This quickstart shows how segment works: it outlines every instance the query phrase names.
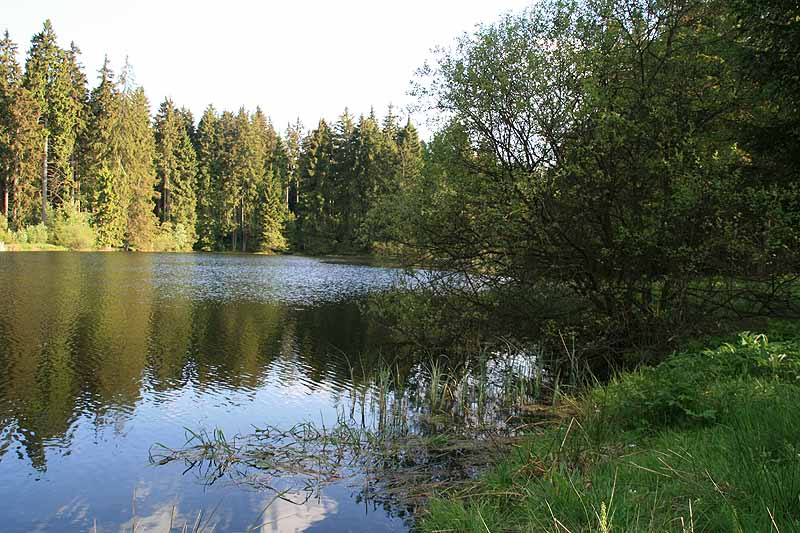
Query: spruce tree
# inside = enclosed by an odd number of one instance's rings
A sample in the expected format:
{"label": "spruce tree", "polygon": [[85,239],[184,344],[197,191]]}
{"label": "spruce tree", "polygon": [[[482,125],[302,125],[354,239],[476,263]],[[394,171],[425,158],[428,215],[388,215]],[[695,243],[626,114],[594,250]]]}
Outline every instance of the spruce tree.
{"label": "spruce tree", "polygon": [[118,180],[118,189],[121,203],[124,208],[126,223],[125,246],[130,249],[146,250],[150,248],[155,237],[157,224],[154,212],[154,194],[156,183],[155,161],[156,157],[155,142],[149,113],[150,105],[143,89],[133,85],[130,66],[126,64],[119,78],[118,85],[121,91],[119,120],[114,121],[112,140],[114,158],[118,163],[118,169],[112,169]]}
{"label": "spruce tree", "polygon": [[226,170],[225,180],[222,187],[226,229],[231,235],[231,249],[245,251],[248,246],[248,237],[258,237],[252,235],[252,222],[259,190],[264,178],[266,157],[262,140],[257,125],[253,123],[244,108],[241,108],[236,116],[232,117],[228,136],[229,154]]}
{"label": "spruce tree", "polygon": [[16,59],[17,47],[6,31],[0,45],[0,186],[2,190],[0,208],[12,227],[20,227],[32,222],[37,217],[36,192],[38,183],[39,125],[38,127],[39,109],[30,92],[22,86],[22,70]]}
{"label": "spruce tree", "polygon": [[323,118],[318,125],[303,141],[303,151],[300,163],[300,180],[302,185],[298,203],[298,226],[301,242],[301,248],[313,252],[320,252],[329,251],[330,243],[327,233],[327,199],[325,195],[331,167],[332,139],[331,131]]}
{"label": "spruce tree", "polygon": [[93,201],[93,222],[97,235],[98,245],[106,247],[119,247],[123,246],[126,230],[126,221],[124,209],[118,190],[120,184],[118,179],[107,166],[103,165],[99,170],[96,179]]}
{"label": "spruce tree", "polygon": [[94,209],[94,199],[100,172],[104,168],[113,174],[118,170],[112,143],[112,134],[116,121],[120,120],[120,96],[107,56],[99,72],[99,85],[91,91],[88,104],[88,123],[84,137],[84,151],[82,169],[84,175],[83,184],[83,189],[89,203],[90,210]]}
{"label": "spruce tree", "polygon": [[260,210],[260,223],[259,250],[264,251],[281,251],[286,249],[287,243],[284,233],[287,209],[284,203],[281,184],[271,172],[266,178],[265,189]]}
{"label": "spruce tree", "polygon": [[362,249],[367,249],[371,241],[369,229],[365,227],[368,212],[377,199],[379,186],[382,181],[382,168],[380,160],[382,153],[383,137],[373,110],[367,118],[361,117],[357,129],[358,141],[355,172],[351,188],[353,203],[352,215],[356,229],[357,238]]}
{"label": "spruce tree", "polygon": [[83,67],[79,59],[81,51],[73,41],[65,52],[65,59],[70,81],[70,96],[75,109],[74,137],[72,141],[72,152],[70,158],[71,175],[72,174],[69,193],[71,202],[81,204],[82,183],[83,179],[81,163],[86,154],[87,147],[85,141],[90,113],[88,100],[89,96],[86,76],[83,71]]}
{"label": "spruce tree", "polygon": [[324,193],[328,199],[330,232],[334,237],[336,246],[340,247],[342,251],[352,249],[354,238],[353,202],[352,185],[355,179],[355,174],[358,151],[358,140],[355,126],[347,108],[334,126],[332,142],[332,162],[331,175]]}
{"label": "spruce tree", "polygon": [[424,164],[423,155],[423,146],[419,139],[418,133],[411,121],[409,117],[405,126],[398,134],[398,182],[400,187],[403,188],[407,186],[409,181],[417,179],[422,173]]}
{"label": "spruce tree", "polygon": [[28,56],[23,84],[31,92],[41,111],[42,163],[42,178],[39,192],[42,206],[41,220],[46,222],[48,206],[59,204],[66,194],[72,194],[74,186],[72,168],[74,147],[77,135],[80,106],[75,97],[76,92],[73,87],[74,69],[80,69],[72,60],[68,52],[58,47],[55,34],[51,22],[46,20],[42,31],[33,37]]}
{"label": "spruce tree", "polygon": [[299,187],[299,166],[303,128],[302,124],[298,118],[295,124],[288,126],[285,136],[285,149],[287,181],[287,208],[291,213],[296,214],[297,210]]}
{"label": "spruce tree", "polygon": [[166,99],[161,105],[156,119],[155,132],[157,159],[158,191],[160,196],[158,204],[158,213],[161,223],[169,223],[174,228],[182,227],[191,242],[195,242],[196,210],[196,193],[195,189],[197,170],[196,155],[187,130],[187,121],[185,116],[178,111],[170,100]]}
{"label": "spruce tree", "polygon": [[198,126],[196,136],[196,144],[198,168],[197,181],[197,231],[198,241],[197,245],[199,249],[208,251],[220,249],[222,245],[222,229],[220,221],[221,214],[220,205],[222,199],[221,194],[221,183],[223,168],[223,152],[221,123],[213,106],[207,106]]}

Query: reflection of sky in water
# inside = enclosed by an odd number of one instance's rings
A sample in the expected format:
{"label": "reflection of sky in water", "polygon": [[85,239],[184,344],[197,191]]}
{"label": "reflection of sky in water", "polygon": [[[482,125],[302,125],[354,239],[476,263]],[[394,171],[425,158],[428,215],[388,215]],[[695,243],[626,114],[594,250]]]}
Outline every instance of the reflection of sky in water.
{"label": "reflection of sky in water", "polygon": [[[222,429],[229,437],[268,424],[287,427],[305,420],[335,420],[337,402],[347,402],[349,377],[342,354],[372,353],[386,338],[362,317],[352,299],[389,286],[398,272],[388,269],[325,263],[307,258],[254,256],[44,253],[40,254],[0,254],[0,421],[0,531],[88,531],[96,519],[99,531],[131,530],[134,493],[137,531],[166,531],[172,517],[176,530],[194,523],[200,510],[219,531],[243,530],[253,524],[274,494],[236,488],[223,480],[206,487],[178,464],[154,466],[148,462],[150,446],[156,443],[177,447],[186,443],[186,429]],[[402,521],[358,498],[358,490],[345,483],[325,488],[319,497],[297,506],[277,499],[261,517],[261,531],[404,531]]]}

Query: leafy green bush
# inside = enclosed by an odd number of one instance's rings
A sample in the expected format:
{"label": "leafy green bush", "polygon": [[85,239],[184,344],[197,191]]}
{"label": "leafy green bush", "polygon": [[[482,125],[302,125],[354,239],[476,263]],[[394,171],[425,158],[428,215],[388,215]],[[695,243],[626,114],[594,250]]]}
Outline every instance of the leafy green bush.
{"label": "leafy green bush", "polygon": [[667,427],[715,423],[730,410],[730,405],[740,394],[749,394],[745,381],[759,380],[764,383],[777,382],[800,384],[800,346],[794,341],[770,343],[764,334],[741,333],[738,344],[725,343],[715,350],[676,354],[658,366],[641,369],[593,391],[592,402],[601,406],[607,424],[628,429],[657,429]]}
{"label": "leafy green bush", "polygon": [[88,213],[81,212],[76,204],[70,203],[65,205],[57,212],[52,230],[55,243],[68,248],[82,250],[94,248],[97,240],[95,232],[90,224]]}
{"label": "leafy green bush", "polygon": [[14,239],[17,243],[24,244],[46,244],[48,240],[48,230],[45,224],[41,223],[37,225],[29,225],[18,230],[14,235]]}
{"label": "leafy green bush", "polygon": [[13,242],[13,232],[9,230],[8,223],[6,216],[0,213],[0,242],[7,243]]}
{"label": "leafy green bush", "polygon": [[172,252],[191,251],[195,238],[193,232],[183,224],[179,223],[174,225],[168,222],[164,222],[160,227],[159,231],[152,243],[152,251],[167,251]]}

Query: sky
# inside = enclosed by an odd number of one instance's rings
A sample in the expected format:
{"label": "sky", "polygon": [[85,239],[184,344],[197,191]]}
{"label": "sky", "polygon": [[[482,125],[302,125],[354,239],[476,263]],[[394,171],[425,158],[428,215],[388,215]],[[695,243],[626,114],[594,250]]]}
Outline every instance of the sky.
{"label": "sky", "polygon": [[[407,94],[416,69],[423,65],[433,47],[450,45],[459,34],[472,31],[478,23],[492,22],[505,12],[523,10],[532,0],[409,0],[388,2],[381,0],[332,1],[316,0],[251,1],[239,0],[125,0],[0,0],[0,30],[7,29],[20,47],[20,61],[24,61],[32,35],[40,31],[46,17],[52,20],[60,45],[66,48],[72,40],[82,49],[82,62],[92,87],[106,53],[117,73],[128,57],[138,84],[144,87],[154,110],[165,97],[171,97],[178,107],[189,107],[198,121],[204,109],[212,103],[218,111],[262,108],[280,131],[299,117],[307,129],[315,126],[320,117],[333,122],[347,106],[352,115],[367,114],[373,105],[381,117],[391,102],[403,118],[414,99]],[[425,116],[411,116],[426,135]]]}

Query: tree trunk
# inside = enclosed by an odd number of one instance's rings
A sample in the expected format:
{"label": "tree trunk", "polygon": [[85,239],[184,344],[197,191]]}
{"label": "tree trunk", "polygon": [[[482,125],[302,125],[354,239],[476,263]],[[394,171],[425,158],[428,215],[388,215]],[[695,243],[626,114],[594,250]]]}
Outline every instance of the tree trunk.
{"label": "tree trunk", "polygon": [[246,252],[246,234],[245,230],[244,209],[244,200],[245,199],[241,198],[241,217],[242,239],[242,252]]}
{"label": "tree trunk", "polygon": [[[18,179],[19,181],[18,172],[20,166],[19,157],[18,153],[15,157],[15,163],[13,176],[11,188],[15,191],[15,201],[11,217],[15,222],[18,218],[18,197],[17,199]],[[8,189],[6,193],[8,195]],[[8,202],[8,200],[5,201]]]}
{"label": "tree trunk", "polygon": [[[48,190],[48,159],[49,137],[46,133],[45,135],[44,154],[43,160],[42,179],[42,223],[47,223]],[[47,122],[45,119],[45,128],[47,128]]]}
{"label": "tree trunk", "polygon": [[76,166],[75,161],[75,152],[73,151],[70,162],[71,168],[73,173],[73,177],[71,187],[71,194],[70,192],[71,202],[74,204],[76,200],[76,190],[79,185]]}
{"label": "tree trunk", "polygon": [[8,219],[9,209],[9,193],[10,183],[8,175],[4,178],[4,187],[2,214]]}

